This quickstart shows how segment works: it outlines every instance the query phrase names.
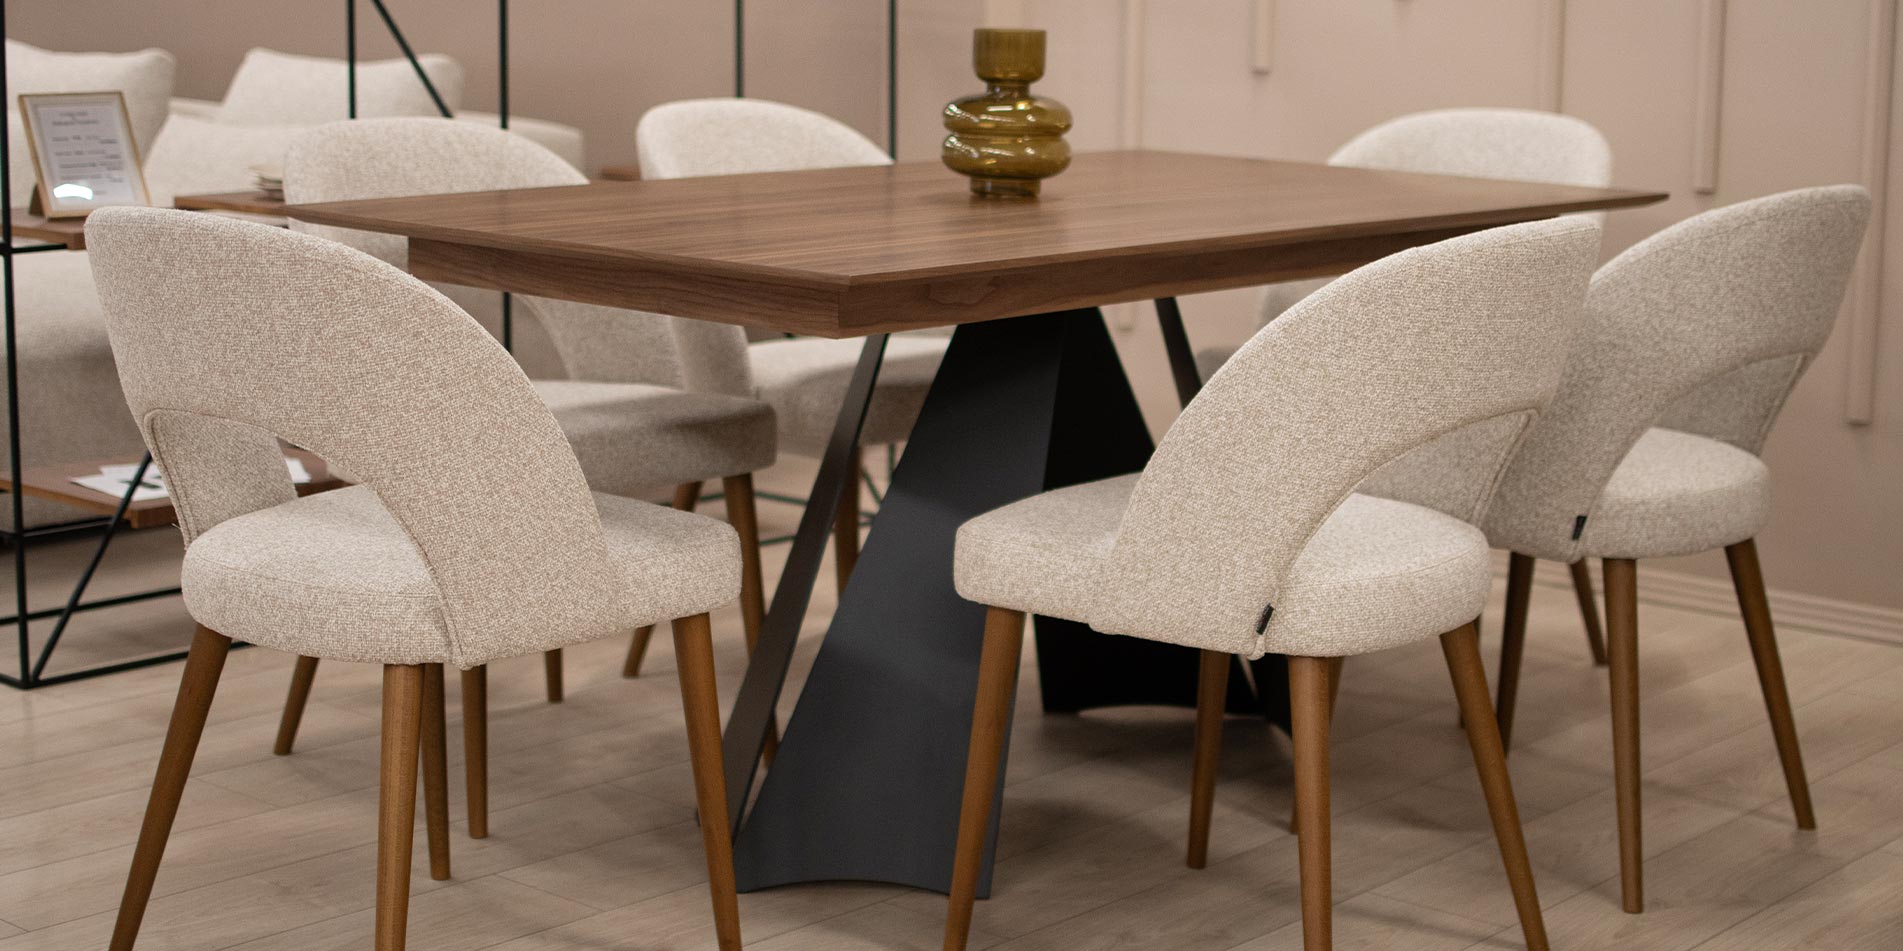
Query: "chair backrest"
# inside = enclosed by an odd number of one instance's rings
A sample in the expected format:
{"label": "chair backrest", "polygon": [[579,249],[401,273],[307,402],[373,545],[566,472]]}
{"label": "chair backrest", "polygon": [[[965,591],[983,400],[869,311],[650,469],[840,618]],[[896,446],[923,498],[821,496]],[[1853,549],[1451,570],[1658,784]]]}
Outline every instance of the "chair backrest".
{"label": "chair backrest", "polygon": [[1090,622],[1105,633],[1136,634],[1232,652],[1260,655],[1263,629],[1290,567],[1327,516],[1372,472],[1416,447],[1472,426],[1486,431],[1470,448],[1477,462],[1462,471],[1475,485],[1465,491],[1482,508],[1524,428],[1553,395],[1599,244],[1599,225],[1582,219],[1558,219],[1490,230],[1395,254],[1340,278],[1258,332],[1212,378],[1169,429],[1135,487],[1103,579],[1106,613]]}
{"label": "chair backrest", "polygon": [[846,124],[817,112],[768,100],[716,98],[671,102],[650,109],[637,124],[636,141],[641,174],[646,180],[731,174],[892,164],[885,151]]}
{"label": "chair backrest", "polygon": [[1834,186],[1793,191],[1739,203],[1689,218],[1633,246],[1604,266],[1591,282],[1584,324],[1559,392],[1507,473],[1485,525],[1495,545],[1537,557],[1573,561],[1582,551],[1579,537],[1613,471],[1648,427],[1662,425],[1698,432],[1757,452],[1796,380],[1823,345],[1836,318],[1870,216],[1870,196],[1859,186]]}
{"label": "chair backrest", "polygon": [[277,439],[310,449],[372,489],[417,547],[446,602],[447,661],[464,666],[485,661],[502,644],[524,653],[623,629],[625,597],[611,567],[593,498],[561,431],[518,367],[474,320],[426,285],[381,261],[332,241],[217,216],[146,208],[106,208],[93,213],[86,227],[92,265],[127,402],[171,490],[187,544],[227,519],[287,502],[295,497]]}
{"label": "chair backrest", "polygon": [[[1328,161],[1331,165],[1596,187],[1611,185],[1612,153],[1608,141],[1593,125],[1574,117],[1535,110],[1492,108],[1455,108],[1407,114],[1369,128],[1336,150]],[[1324,278],[1280,283],[1265,287],[1259,303],[1260,321],[1265,324],[1328,281]],[[1603,222],[1603,214],[1593,213],[1588,216]]]}
{"label": "chair backrest", "polygon": [[[298,203],[584,184],[587,179],[553,152],[526,138],[501,129],[438,118],[384,118],[329,123],[311,128],[296,139],[284,163],[286,201]],[[744,337],[698,326],[698,322],[649,313],[544,298],[522,297],[523,304],[542,322],[571,378],[609,382],[636,382],[740,394],[747,389]],[[401,236],[293,222],[292,228],[343,242],[401,267],[407,260],[407,240]]]}

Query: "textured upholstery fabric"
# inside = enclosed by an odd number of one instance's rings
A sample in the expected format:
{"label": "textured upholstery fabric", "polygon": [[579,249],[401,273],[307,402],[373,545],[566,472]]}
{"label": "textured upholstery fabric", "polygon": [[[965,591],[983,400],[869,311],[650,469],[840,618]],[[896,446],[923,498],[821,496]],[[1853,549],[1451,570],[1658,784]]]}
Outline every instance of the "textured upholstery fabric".
{"label": "textured upholstery fabric", "polygon": [[[761,100],[727,98],[680,101],[653,108],[642,117],[636,132],[642,177],[652,179],[891,164],[885,151],[845,124],[821,114],[785,104]],[[861,349],[862,341],[797,338],[760,341],[748,348],[752,392],[773,406],[779,418],[781,447],[789,452],[810,456],[823,454]],[[909,434],[942,358],[949,338],[922,334],[891,336],[860,440],[864,445],[901,441]]]}
{"label": "textured upholstery fabric", "polygon": [[[1329,656],[1364,653],[1442,634],[1480,615],[1490,588],[1490,553],[1483,533],[1469,524],[1417,505],[1355,494],[1328,516],[1290,567],[1279,604],[1262,641],[1267,651]],[[1088,622],[1076,613],[1081,593],[1099,585],[1136,477],[1131,475],[1046,492],[975,518],[959,528],[954,566],[957,590],[971,600]]]}
{"label": "textured upholstery fabric", "polygon": [[257,178],[252,166],[281,164],[291,144],[304,129],[298,126],[238,125],[180,114],[168,121],[146,158],[145,175],[155,208],[169,206],[176,195],[251,190]]}
{"label": "textured upholstery fabric", "polygon": [[[575,127],[547,120],[511,115],[508,130],[544,146],[578,169],[585,163],[585,137],[581,130]],[[222,111],[222,102],[178,97],[170,99],[170,114],[218,121]],[[494,128],[499,126],[499,116],[494,113],[457,110],[455,119]]]}
{"label": "textured upholstery fabric", "polygon": [[[1666,537],[1675,522],[1661,521],[1645,534],[1625,526],[1602,537],[1595,525],[1615,471],[1639,439],[1655,426],[1705,427],[1705,434],[1752,451],[1760,445],[1799,374],[1821,348],[1836,318],[1869,216],[1869,196],[1856,185],[1799,190],[1748,201],[1694,216],[1641,241],[1605,265],[1592,281],[1583,329],[1552,407],[1533,430],[1505,477],[1484,525],[1495,546],[1560,562],[1607,555],[1596,543],[1644,539],[1648,551],[1680,551],[1702,539],[1701,521],[1688,510],[1683,539]],[[1587,519],[1583,536],[1573,538],[1580,517]],[[1724,394],[1726,404],[1711,403],[1712,393]]]}
{"label": "textured upholstery fabric", "polygon": [[[775,455],[773,413],[765,404],[733,394],[745,392],[746,382],[725,377],[744,373],[745,345],[726,328],[707,330],[695,322],[642,312],[542,298],[521,298],[551,338],[570,376],[589,385],[540,384],[596,489],[615,492],[640,491],[663,485],[736,475],[771,465]],[[285,163],[286,200],[308,202],[585,183],[585,178],[555,154],[511,132],[436,118],[390,118],[336,122],[315,127],[300,137]],[[401,267],[407,260],[407,242],[400,236],[296,223],[292,227],[349,244]],[[694,346],[696,361],[683,360],[684,344]]]}
{"label": "textured upholstery fabric", "polygon": [[[181,574],[186,603],[195,620],[230,637],[301,654],[373,663],[422,663],[443,661],[445,605],[421,552],[371,489],[351,486],[229,519],[203,534],[188,549]],[[635,624],[650,624],[699,613],[729,602],[737,585],[738,542],[732,531],[714,520],[620,497],[595,496],[610,561],[620,572],[624,616]]]}
{"label": "textured upholstery fabric", "polygon": [[[86,253],[57,251],[20,255],[12,262],[17,280],[15,322],[18,362],[23,463],[32,466],[117,459],[136,460],[144,445],[122,395]],[[90,513],[30,496],[23,500],[28,526],[86,518]],[[0,467],[7,465],[6,419],[0,415]],[[10,507],[0,507],[0,525],[10,524]]]}
{"label": "textured upholstery fabric", "polygon": [[[1296,566],[1315,545],[1309,583],[1325,586],[1361,570],[1387,572],[1403,598],[1418,602],[1420,622],[1436,635],[1472,617],[1456,617],[1484,596],[1488,567],[1481,538],[1437,512],[1403,503],[1371,499],[1343,507],[1356,484],[1409,450],[1471,426],[1485,430],[1464,472],[1471,485],[1442,489],[1446,497],[1474,500],[1463,521],[1476,519],[1528,421],[1551,399],[1597,249],[1599,226],[1583,220],[1552,220],[1483,232],[1392,255],[1334,282],[1256,334],[1180,415],[1133,486],[1099,570],[1075,575],[1048,573],[1016,584],[1043,586],[1036,609],[1084,621],[1101,631],[1256,656],[1270,649],[1302,654],[1341,654],[1382,647],[1420,631],[1395,617],[1397,600],[1371,599],[1371,584],[1295,600]],[[997,572],[969,563],[983,554],[959,551],[960,579],[995,577]],[[982,600],[1011,592],[964,587],[959,593]],[[1344,522],[1322,541],[1323,526],[1338,510]],[[1056,520],[1087,521],[1077,510]]]}
{"label": "textured upholstery fabric", "polygon": [[[724,565],[704,589],[676,577],[682,566],[702,566],[698,533],[672,531],[658,515],[641,518],[639,552],[608,540],[598,505],[554,419],[514,362],[474,321],[435,291],[382,261],[321,238],[214,216],[140,208],[95,211],[87,226],[94,270],[128,403],[171,487],[188,549],[225,523],[294,502],[275,438],[305,447],[358,478],[416,550],[440,601],[440,636],[426,658],[463,667],[625,632],[659,611],[704,611],[738,592],[738,542],[723,524],[705,529],[728,540]],[[376,627],[343,628],[360,615],[343,610],[309,643],[281,644],[300,653],[402,663],[421,660],[417,644]],[[662,589],[669,594],[637,608],[630,600]],[[301,542],[266,530],[277,544],[293,549]],[[371,577],[390,567],[373,559],[362,567]],[[187,604],[199,597],[187,576]]]}
{"label": "textured upholstery fabric", "polygon": [[[1612,153],[1608,142],[1595,127],[1577,118],[1535,110],[1486,108],[1462,108],[1428,111],[1401,116],[1368,129],[1340,147],[1327,162],[1340,166],[1599,187],[1612,184]],[[1272,284],[1264,288],[1260,305],[1261,321],[1266,323],[1329,281],[1329,277]]]}
{"label": "textured upholstery fabric", "polygon": [[595,491],[634,496],[653,489],[747,473],[770,467],[775,460],[775,417],[771,408],[758,400],[642,384],[567,380],[539,380],[534,387],[554,415],[579,460],[588,483]]}
{"label": "textured upholstery fabric", "polygon": [[[785,451],[807,456],[823,455],[864,342],[857,339],[785,338],[750,344],[757,397],[772,406],[780,421],[780,440]],[[898,335],[890,336],[861,436],[862,445],[875,445],[905,440],[917,418],[946,349],[944,338]]]}
{"label": "textured upholstery fabric", "polygon": [[636,133],[638,160],[644,180],[822,168],[887,165],[893,161],[885,151],[845,124],[819,113],[786,104],[756,99],[714,98],[671,102],[650,109],[638,123]]}
{"label": "textured upholstery fabric", "polygon": [[1648,429],[1619,463],[1604,489],[1582,536],[1582,548],[1597,557],[1648,558],[1695,554],[1754,538],[1770,520],[1771,485],[1768,469],[1756,455],[1718,440],[1662,428]]}
{"label": "textured upholstery fabric", "polygon": [[8,100],[5,104],[8,124],[10,186],[16,203],[23,207],[35,181],[34,166],[17,108],[18,95],[42,93],[123,91],[134,138],[142,156],[148,153],[167,118],[176,65],[173,55],[161,49],[149,49],[130,53],[70,52],[49,51],[10,39],[6,41]]}
{"label": "textured upholstery fabric", "polygon": [[[228,87],[218,118],[229,123],[275,125],[308,125],[344,119],[349,115],[348,66],[346,60],[298,55],[254,47],[246,55]],[[441,115],[409,62],[404,57],[357,64],[357,115],[363,118],[389,116],[436,116]],[[460,107],[463,89],[463,69],[453,58],[440,54],[420,54],[417,59],[452,112]]]}

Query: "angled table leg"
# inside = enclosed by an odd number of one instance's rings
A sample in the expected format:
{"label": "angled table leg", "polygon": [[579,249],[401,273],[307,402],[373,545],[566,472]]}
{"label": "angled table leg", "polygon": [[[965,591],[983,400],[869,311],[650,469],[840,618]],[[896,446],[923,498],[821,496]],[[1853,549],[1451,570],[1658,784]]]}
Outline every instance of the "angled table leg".
{"label": "angled table leg", "polygon": [[[819,880],[876,880],[945,891],[949,887],[985,609],[957,596],[952,583],[953,537],[969,517],[1052,487],[1137,470],[1152,448],[1100,314],[1094,309],[972,324],[958,329],[923,409],[755,804],[735,843],[740,890]],[[1107,638],[1071,622],[1037,618],[1038,659],[1047,709],[1070,710],[1121,703],[1194,703],[1198,657],[1195,651],[1128,638]],[[785,637],[784,656],[790,659],[793,635],[769,621],[727,734],[728,771],[750,773],[766,723],[749,692],[776,685],[786,669],[777,654],[764,664],[771,636]],[[846,463],[823,466],[805,516],[824,532]],[[855,387],[825,462],[845,454],[837,438],[858,425]],[[997,825],[994,817],[979,894],[987,894]],[[782,586],[773,607],[806,601]],[[729,796],[744,802],[745,785],[733,784]],[[807,587],[817,561],[796,576]]]}

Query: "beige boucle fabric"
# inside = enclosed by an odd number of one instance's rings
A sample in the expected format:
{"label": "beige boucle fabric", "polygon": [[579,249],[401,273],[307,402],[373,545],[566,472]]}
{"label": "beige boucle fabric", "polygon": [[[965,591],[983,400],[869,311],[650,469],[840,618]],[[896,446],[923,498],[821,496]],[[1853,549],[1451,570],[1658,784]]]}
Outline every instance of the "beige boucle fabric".
{"label": "beige boucle fabric", "polygon": [[[745,344],[736,329],[636,311],[541,298],[520,298],[554,343],[571,380],[538,383],[596,489],[613,492],[643,491],[659,485],[727,477],[770,466],[776,456],[773,411],[766,404],[729,393],[745,393]],[[328,123],[300,135],[286,160],[285,181],[288,201],[305,202],[581,184],[587,180],[555,154],[511,132],[436,118],[389,118]],[[407,260],[407,241],[403,237],[293,222],[294,228],[346,243],[401,267]]]}
{"label": "beige boucle fabric", "polygon": [[[345,119],[349,114],[349,66],[345,60],[292,54],[261,48],[249,50],[230,83],[218,114],[219,121],[242,124],[307,125]],[[406,58],[358,62],[357,67],[357,116],[363,118],[390,116],[436,116],[441,114]],[[460,108],[463,92],[464,69],[455,60],[443,54],[425,53],[416,58],[452,112]]]}
{"label": "beige boucle fabric", "polygon": [[775,417],[771,408],[757,400],[635,383],[625,384],[572,380],[537,380],[533,386],[553,414],[577,456],[590,486],[596,491],[633,496],[656,488],[749,473],[770,467],[775,462]]}
{"label": "beige boucle fabric", "polygon": [[[300,617],[277,619],[287,632],[271,642],[306,655],[401,663],[440,661],[464,668],[628,631],[648,619],[701,613],[738,595],[738,546],[730,528],[707,519],[697,530],[676,517],[644,513],[622,522],[639,541],[610,541],[597,507],[635,512],[594,498],[554,419],[514,362],[467,314],[409,275],[348,247],[316,237],[209,215],[138,208],[95,211],[87,226],[93,266],[128,403],[170,484],[192,566],[185,578],[187,604],[212,616],[264,624],[273,604],[299,603]],[[293,538],[274,529],[284,520],[337,514],[372,498],[414,550],[438,601],[434,644],[390,631],[390,600],[316,602],[307,591],[268,591],[263,580],[284,565],[356,565],[366,574],[356,590],[385,591],[405,575],[391,561],[400,547],[391,541],[319,552],[342,528]],[[364,488],[338,502],[296,503],[274,439],[308,448],[362,481]],[[244,553],[252,582],[200,586],[216,552]],[[230,525],[202,562],[190,555],[197,542]],[[390,527],[367,521],[355,530],[385,538]],[[725,556],[712,555],[713,537],[725,539]]]}
{"label": "beige boucle fabric", "polygon": [[1625,455],[1603,490],[1581,540],[1582,548],[1597,557],[1648,558],[1693,554],[1711,550],[1755,537],[1770,520],[1771,484],[1768,469],[1756,455],[1721,441],[1664,428],[1648,429]]}
{"label": "beige boucle fabric", "polygon": [[[1869,196],[1857,185],[1798,190],[1740,203],[1691,217],[1637,244],[1606,264],[1593,279],[1582,329],[1558,395],[1507,472],[1484,525],[1495,547],[1569,563],[1583,557],[1638,557],[1694,551],[1748,538],[1725,536],[1733,530],[1761,525],[1763,500],[1755,496],[1738,522],[1711,507],[1741,503],[1726,493],[1700,492],[1673,468],[1695,469],[1712,464],[1702,450],[1672,464],[1641,459],[1631,472],[1616,476],[1629,452],[1655,425],[1691,430],[1755,453],[1801,372],[1823,345],[1836,318],[1869,216]],[[1615,477],[1626,499],[1644,498],[1645,525],[1597,526]],[[1587,518],[1583,536],[1574,539],[1576,521]],[[1641,479],[1659,480],[1654,488],[1635,485]]]}
{"label": "beige boucle fabric", "polygon": [[134,140],[142,156],[149,154],[162,126],[166,124],[176,68],[175,58],[164,50],[152,49],[123,53],[49,51],[9,38],[6,43],[8,101],[5,106],[9,129],[9,179],[15,204],[24,208],[35,181],[34,165],[19,114],[17,97],[24,94],[119,91],[124,94]]}
{"label": "beige boucle fabric", "polygon": [[[1490,555],[1484,534],[1469,524],[1417,505],[1355,494],[1329,515],[1290,567],[1275,614],[1262,638],[1265,651],[1320,656],[1366,652],[1442,634],[1480,615],[1490,588]],[[1137,476],[1129,475],[1047,492],[969,520],[957,533],[955,573],[957,591],[970,600],[1089,623],[1080,607],[1104,571]]]}
{"label": "beige boucle fabric", "polygon": [[[892,164],[889,155],[850,126],[817,112],[766,100],[722,98],[679,101],[657,106],[644,114],[637,127],[637,150],[643,178],[653,179]],[[786,451],[807,456],[823,455],[863,341],[797,338],[761,341],[748,348],[753,393],[773,406],[780,421],[780,444]],[[907,438],[949,342],[944,336],[908,335],[890,337],[861,437],[861,444],[891,443]]]}
{"label": "beige boucle fabric", "polygon": [[[1489,578],[1484,542],[1470,526],[1424,507],[1372,498],[1344,506],[1356,484],[1397,457],[1443,435],[1479,425],[1487,435],[1470,448],[1487,462],[1464,468],[1473,485],[1446,489],[1447,496],[1484,502],[1528,421],[1551,399],[1597,250],[1599,226],[1585,220],[1554,220],[1482,232],[1390,256],[1334,282],[1255,335],[1182,412],[1129,492],[1112,540],[1079,545],[1087,508],[1116,507],[1115,489],[1099,484],[1040,522],[1075,522],[1059,545],[1098,550],[1095,569],[1038,573],[1044,563],[1014,566],[1030,576],[1002,584],[1014,567],[977,566],[978,550],[957,552],[961,595],[1012,609],[1031,607],[1084,621],[1101,631],[1255,656],[1272,649],[1296,654],[1341,655],[1379,649],[1411,637],[1442,633],[1476,615]],[[1012,591],[1035,595],[1040,604],[1012,603]],[[1304,575],[1295,570],[1311,546],[1318,546]],[[1419,625],[1406,616],[1405,601],[1417,603]],[[1342,522],[1323,539],[1324,527],[1338,511]],[[967,587],[963,580],[997,582],[996,588]],[[1376,597],[1371,589],[1392,584],[1396,594]],[[1013,506],[976,520],[1006,518]]]}
{"label": "beige boucle fabric", "polygon": [[[1609,143],[1597,129],[1581,119],[1554,113],[1524,109],[1456,108],[1407,114],[1369,128],[1336,150],[1327,163],[1340,166],[1599,187],[1611,185],[1613,158]],[[1260,321],[1265,324],[1332,279],[1320,278],[1266,285],[1259,302]],[[1208,347],[1199,351],[1196,359],[1205,379],[1234,352],[1234,347]]]}
{"label": "beige boucle fabric", "polygon": [[[444,605],[423,554],[370,489],[351,486],[229,519],[204,533],[188,549],[181,574],[187,606],[197,621],[230,637],[297,653],[312,654],[311,645],[322,645],[326,658],[377,663],[422,663],[443,661]],[[738,540],[732,531],[713,520],[625,498],[598,494],[595,499],[611,562],[621,573],[625,617],[633,624],[652,624],[718,607],[732,600],[737,578]],[[349,630],[377,632],[374,639],[339,637],[338,616],[347,613]],[[509,562],[509,552],[496,552],[498,563]]]}

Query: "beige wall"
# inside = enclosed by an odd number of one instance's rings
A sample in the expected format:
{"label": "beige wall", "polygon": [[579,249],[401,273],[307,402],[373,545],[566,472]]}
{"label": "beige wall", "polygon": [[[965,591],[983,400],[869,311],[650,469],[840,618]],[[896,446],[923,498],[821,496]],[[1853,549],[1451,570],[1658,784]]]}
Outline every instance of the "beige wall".
{"label": "beige wall", "polygon": [[[934,154],[939,103],[971,88],[966,31],[981,22],[1051,29],[1050,76],[1040,89],[1069,103],[1079,119],[1074,141],[1081,148],[1141,146],[1318,160],[1358,130],[1398,113],[1457,104],[1559,108],[1592,121],[1613,141],[1620,183],[1671,190],[1670,203],[1611,216],[1607,253],[1695,211],[1786,188],[1864,179],[1865,136],[1886,135],[1891,115],[1867,122],[1869,56],[1871,16],[1898,0],[902,0],[900,152],[916,159]],[[1859,427],[1845,422],[1846,391],[1855,363],[1846,325],[1801,385],[1766,453],[1777,477],[1777,516],[1762,548],[1773,587],[1903,609],[1903,334],[1886,315],[1875,344],[1874,422]],[[731,92],[731,5],[723,2],[632,3],[627,0],[519,0],[514,6],[513,91],[516,112],[577,124],[589,134],[591,165],[631,159],[633,121],[654,102]],[[216,98],[247,46],[340,55],[341,2],[67,0],[11,6],[9,28],[21,39],[63,49],[165,47],[179,54],[181,94]],[[749,92],[827,110],[884,142],[884,3],[877,0],[749,0]],[[476,0],[388,0],[418,48],[453,53],[469,71],[471,107],[494,105],[493,6]],[[1131,304],[1109,314],[1147,412],[1160,429],[1173,413],[1167,373],[1148,307]],[[1237,291],[1186,300],[1192,335],[1201,341],[1240,340],[1253,329],[1252,294]],[[1903,308],[1903,209],[1890,205],[1879,216],[1896,239],[1880,263],[1881,313]],[[1701,76],[1717,75],[1715,191],[1698,194]],[[1258,11],[1273,13],[1268,73],[1255,71]],[[366,56],[392,54],[365,2],[361,16]],[[1718,575],[1723,561],[1707,557],[1671,567]],[[1724,14],[1715,42],[1701,40],[1711,13]],[[1875,166],[1903,176],[1893,150]]]}

